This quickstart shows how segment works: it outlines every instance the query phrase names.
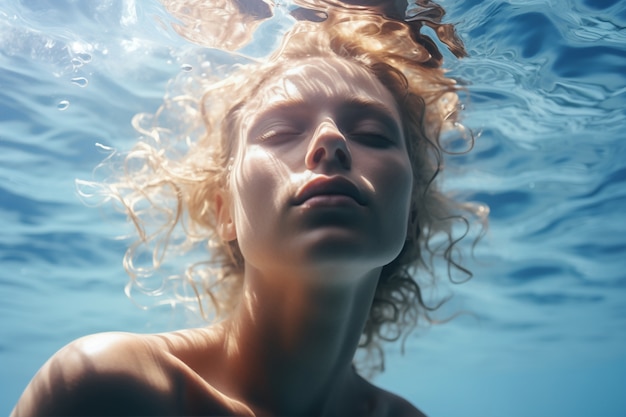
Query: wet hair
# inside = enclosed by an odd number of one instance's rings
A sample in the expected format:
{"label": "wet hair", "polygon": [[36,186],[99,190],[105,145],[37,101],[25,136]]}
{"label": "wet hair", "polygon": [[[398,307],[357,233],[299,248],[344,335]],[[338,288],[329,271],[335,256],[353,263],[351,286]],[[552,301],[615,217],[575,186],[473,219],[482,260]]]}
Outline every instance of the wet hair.
{"label": "wet hair", "polygon": [[[166,278],[156,292],[163,292],[167,282],[171,285],[173,301],[193,301],[206,318],[216,320],[229,316],[240,299],[243,277],[244,261],[236,241],[222,242],[217,234],[215,196],[228,188],[230,171],[245,106],[267,81],[298,62],[312,57],[347,60],[369,71],[390,91],[398,104],[414,178],[406,241],[399,255],[383,268],[359,346],[366,355],[362,369],[383,370],[384,357],[381,343],[405,337],[421,318],[432,323],[432,312],[442,304],[428,305],[423,297],[423,286],[436,281],[435,262],[441,258],[448,264],[448,276],[453,268],[472,276],[455,258],[455,245],[460,239],[453,232],[455,222],[468,223],[470,218],[484,214],[481,209],[455,200],[441,192],[436,179],[442,168],[444,151],[440,141],[442,132],[452,129],[463,131],[457,120],[459,108],[456,83],[445,76],[440,52],[435,42],[420,32],[422,22],[416,19],[408,22],[367,13],[354,14],[337,12],[328,14],[323,22],[301,21],[286,35],[281,45],[268,59],[238,66],[223,79],[217,80],[206,77],[191,81],[188,93],[169,98],[153,117],[137,116],[133,124],[144,136],[125,157],[123,169],[105,185],[109,196],[119,202],[139,232],[139,239],[131,245],[125,255],[124,265],[131,278],[127,290],[143,286],[142,282],[168,262],[200,245],[209,250],[202,253],[205,259],[190,261],[185,271]],[[457,56],[462,56],[465,50],[449,26],[438,23],[436,17],[426,21]],[[153,256],[148,269],[138,264],[147,249]],[[184,125],[180,132],[173,132],[167,125]]]}

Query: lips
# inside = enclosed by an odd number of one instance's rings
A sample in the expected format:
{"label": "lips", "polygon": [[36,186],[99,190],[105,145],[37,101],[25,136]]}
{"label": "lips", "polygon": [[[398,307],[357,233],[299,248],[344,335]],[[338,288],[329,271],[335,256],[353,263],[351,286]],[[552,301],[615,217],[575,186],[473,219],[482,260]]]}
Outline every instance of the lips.
{"label": "lips", "polygon": [[356,185],[344,177],[337,176],[335,177],[318,177],[305,184],[304,186],[300,188],[295,197],[295,204],[300,205],[312,198],[317,196],[340,195],[347,196],[353,199],[360,205],[365,205],[366,202],[362,194]]}

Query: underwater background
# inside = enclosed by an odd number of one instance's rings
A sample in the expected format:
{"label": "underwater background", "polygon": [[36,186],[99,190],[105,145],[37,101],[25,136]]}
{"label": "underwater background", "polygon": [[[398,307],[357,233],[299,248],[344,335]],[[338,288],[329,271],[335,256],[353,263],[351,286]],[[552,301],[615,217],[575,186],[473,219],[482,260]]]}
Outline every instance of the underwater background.
{"label": "underwater background", "polygon": [[[459,61],[447,53],[445,67],[467,87],[463,121],[478,137],[472,153],[447,157],[446,189],[490,206],[490,225],[482,241],[465,258],[475,277],[457,286],[445,280],[431,295],[433,299],[454,294],[442,313],[469,312],[448,323],[419,329],[408,338],[403,355],[399,345],[388,346],[386,370],[375,382],[405,397],[430,416],[625,416],[626,408],[626,2],[616,0],[444,0],[447,22],[455,23],[471,55]],[[81,335],[105,331],[159,332],[174,329],[186,320],[186,314],[164,306],[143,311],[123,294],[127,278],[121,263],[127,242],[117,237],[131,232],[126,220],[109,206],[91,207],[78,197],[75,179],[92,179],[94,168],[107,156],[107,148],[129,150],[138,135],[130,125],[134,114],[156,111],[168,89],[168,82],[198,68],[198,56],[223,60],[225,55],[191,44],[172,31],[172,19],[157,1],[109,0],[0,0],[0,387],[0,414],[7,415],[38,368],[59,348]],[[275,46],[276,34],[289,27],[288,3],[277,4],[275,18],[263,24],[245,53],[260,56]]]}

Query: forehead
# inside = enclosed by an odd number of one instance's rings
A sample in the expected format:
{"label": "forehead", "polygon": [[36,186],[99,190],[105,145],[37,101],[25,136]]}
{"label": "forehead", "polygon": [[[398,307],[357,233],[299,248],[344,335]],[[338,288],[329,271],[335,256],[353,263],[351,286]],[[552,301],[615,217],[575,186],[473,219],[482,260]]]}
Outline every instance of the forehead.
{"label": "forehead", "polygon": [[327,106],[335,103],[340,105],[342,101],[354,101],[377,104],[388,109],[393,117],[400,119],[397,103],[387,88],[373,75],[360,65],[338,58],[312,58],[295,61],[271,76],[261,87],[252,101],[248,103],[248,114],[253,117],[262,113],[266,109],[294,102],[305,103],[311,106]]}

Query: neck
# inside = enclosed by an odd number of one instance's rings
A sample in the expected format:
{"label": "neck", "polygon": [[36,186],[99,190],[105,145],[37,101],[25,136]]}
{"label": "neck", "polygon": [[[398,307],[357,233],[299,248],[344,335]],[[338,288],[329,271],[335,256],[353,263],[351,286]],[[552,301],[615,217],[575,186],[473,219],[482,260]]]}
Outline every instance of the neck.
{"label": "neck", "polygon": [[266,276],[248,265],[244,281],[243,301],[235,314],[225,325],[227,330],[225,371],[236,384],[236,389],[229,390],[246,402],[266,412],[287,415],[331,413],[338,408],[339,402],[350,396],[350,390],[357,378],[352,369],[352,360],[371,306],[380,270],[371,271],[346,283],[346,275],[324,273],[307,276],[290,272]]}

